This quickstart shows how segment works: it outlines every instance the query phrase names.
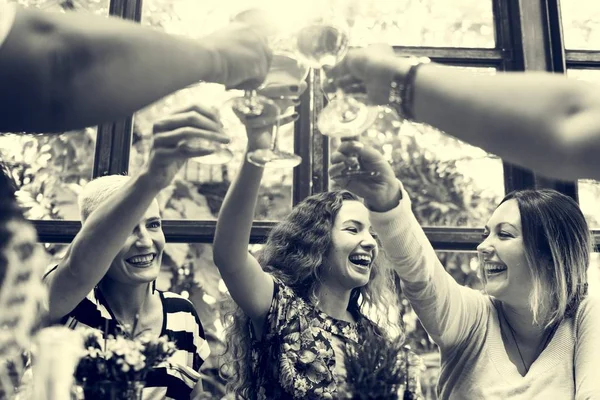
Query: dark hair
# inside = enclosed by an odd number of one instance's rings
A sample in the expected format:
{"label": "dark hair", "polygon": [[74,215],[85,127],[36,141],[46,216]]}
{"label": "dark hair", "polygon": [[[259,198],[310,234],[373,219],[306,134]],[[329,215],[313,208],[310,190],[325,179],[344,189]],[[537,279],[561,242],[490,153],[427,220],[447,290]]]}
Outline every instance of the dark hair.
{"label": "dark hair", "polygon": [[[317,301],[317,292],[320,282],[319,276],[323,261],[331,246],[332,241],[331,232],[337,215],[344,201],[361,201],[358,197],[346,190],[325,192],[310,196],[295,206],[287,218],[274,227],[257,259],[265,270],[294,290],[297,295],[316,305]],[[221,369],[230,376],[229,384],[240,398],[248,398],[251,390],[252,374],[250,362],[251,348],[249,326],[250,320],[238,307],[234,307],[234,311],[227,316],[234,319],[227,331],[227,361]],[[377,325],[385,330],[392,325],[388,318],[388,310],[398,304],[398,299],[393,274],[386,262],[376,262],[372,269],[369,281],[365,286],[354,289],[351,295],[349,307],[362,311],[369,310],[369,316],[374,318]],[[376,260],[381,260],[383,251]]]}
{"label": "dark hair", "polygon": [[570,197],[550,189],[512,191],[507,194],[500,204],[513,199],[517,202],[521,217],[521,224],[526,257],[534,283],[530,298],[530,302],[535,322],[549,326],[559,323],[566,317],[572,316],[587,292],[587,269],[589,264],[591,248],[591,237],[586,220],[577,203]]}

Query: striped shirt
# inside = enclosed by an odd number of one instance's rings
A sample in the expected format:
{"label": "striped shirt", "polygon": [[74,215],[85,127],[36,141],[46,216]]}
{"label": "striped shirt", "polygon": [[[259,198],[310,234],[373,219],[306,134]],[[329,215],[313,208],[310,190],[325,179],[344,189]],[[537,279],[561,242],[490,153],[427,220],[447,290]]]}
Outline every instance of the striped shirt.
{"label": "striped shirt", "polygon": [[[209,355],[210,351],[203,328],[193,304],[188,300],[177,294],[170,292],[157,291],[160,295],[163,307],[163,324],[160,336],[167,335],[169,339],[176,344],[177,350],[168,360],[151,371],[147,377],[143,395],[143,400],[174,399],[189,399],[194,386],[200,380],[199,368]],[[85,299],[81,301],[73,311],[63,318],[60,322],[73,329],[82,328],[94,328],[104,332],[108,326],[108,334],[115,334],[117,327],[116,319],[100,292],[91,291]]]}

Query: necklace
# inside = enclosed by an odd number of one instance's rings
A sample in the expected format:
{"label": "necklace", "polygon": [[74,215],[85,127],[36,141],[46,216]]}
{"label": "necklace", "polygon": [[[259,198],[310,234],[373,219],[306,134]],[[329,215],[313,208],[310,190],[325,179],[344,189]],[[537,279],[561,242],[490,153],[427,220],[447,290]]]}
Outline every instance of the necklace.
{"label": "necklace", "polygon": [[[527,365],[520,349],[519,344],[516,337],[516,333],[506,317],[502,307],[501,312],[503,319],[508,327],[511,334],[513,340],[515,344],[521,361],[525,371],[525,375],[528,373],[530,366]],[[551,339],[556,328],[556,325],[549,330],[544,333],[545,338],[541,344],[542,346],[540,353],[545,349]],[[539,344],[536,350],[536,354],[539,349]],[[500,310],[496,309],[500,312]]]}
{"label": "necklace", "polygon": [[512,337],[517,349],[520,359],[525,370],[525,374],[527,374],[529,369],[525,362],[521,352],[520,349],[514,330],[506,318],[503,312],[502,311],[502,316],[504,320],[508,327]]}

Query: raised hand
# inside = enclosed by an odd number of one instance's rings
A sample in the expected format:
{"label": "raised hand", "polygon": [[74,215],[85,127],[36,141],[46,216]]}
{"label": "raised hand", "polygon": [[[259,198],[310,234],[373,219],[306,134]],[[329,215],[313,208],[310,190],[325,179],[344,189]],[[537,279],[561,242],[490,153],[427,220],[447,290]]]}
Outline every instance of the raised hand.
{"label": "raised hand", "polygon": [[[205,156],[213,153],[215,143],[226,144],[231,141],[222,131],[222,126],[216,113],[205,106],[195,105],[184,109],[156,122],[153,127],[154,141],[152,152],[146,168],[155,180],[156,185],[161,188],[167,187],[188,158]],[[197,146],[198,142],[205,145]]]}
{"label": "raised hand", "polygon": [[212,51],[214,64],[214,75],[209,77],[208,81],[224,84],[228,88],[253,89],[259,86],[264,80],[270,65],[272,54],[268,46],[266,38],[263,33],[249,25],[238,23],[233,23],[225,28],[202,38],[203,44]]}
{"label": "raised hand", "polygon": [[[332,178],[340,188],[348,190],[365,199],[366,204],[368,208],[374,211],[383,212],[391,209],[396,206],[401,198],[400,186],[391,166],[376,149],[356,141],[342,141],[340,145],[337,149],[331,156],[331,165],[329,169],[330,176],[339,178]],[[354,162],[353,158],[358,155],[363,170],[378,172],[373,176],[362,175],[347,177],[339,177],[341,171],[345,169],[348,162]]]}
{"label": "raised hand", "polygon": [[328,77],[332,79],[334,84],[349,93],[357,91],[366,91],[370,102],[381,105],[388,103],[390,88],[390,84],[395,73],[402,73],[404,69],[408,70],[409,66],[403,58],[395,55],[393,48],[388,45],[382,44],[375,44],[364,48],[356,49],[351,49],[342,61],[327,73]]}
{"label": "raised hand", "polygon": [[271,141],[271,135],[273,127],[277,124],[281,126],[295,121],[299,117],[295,112],[287,113],[285,112],[292,107],[299,105],[299,97],[303,94],[307,87],[306,82],[301,82],[296,85],[288,85],[274,84],[262,89],[257,92],[270,99],[274,102],[276,107],[266,105],[263,113],[259,116],[246,116],[240,113],[236,112],[238,117],[246,127],[248,138],[248,149],[251,150],[270,147]]}

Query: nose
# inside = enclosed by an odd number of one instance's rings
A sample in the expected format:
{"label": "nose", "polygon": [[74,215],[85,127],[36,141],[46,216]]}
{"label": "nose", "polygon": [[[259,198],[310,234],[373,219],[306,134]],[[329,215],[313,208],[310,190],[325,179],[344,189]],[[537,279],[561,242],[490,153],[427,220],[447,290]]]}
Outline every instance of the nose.
{"label": "nose", "polygon": [[140,227],[142,228],[136,229],[135,235],[136,233],[136,246],[141,247],[151,247],[153,242],[149,232],[145,227]]}
{"label": "nose", "polygon": [[362,247],[370,251],[374,249],[378,246],[376,239],[370,234],[372,233],[367,233],[365,237],[362,240],[360,244],[361,246]]}
{"label": "nose", "polygon": [[477,251],[480,255],[487,256],[491,256],[493,253],[493,248],[491,244],[489,236],[483,240],[477,247]]}

